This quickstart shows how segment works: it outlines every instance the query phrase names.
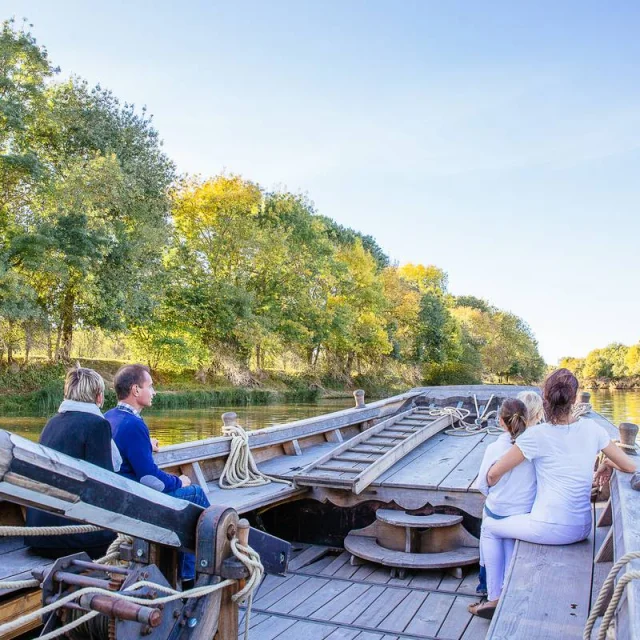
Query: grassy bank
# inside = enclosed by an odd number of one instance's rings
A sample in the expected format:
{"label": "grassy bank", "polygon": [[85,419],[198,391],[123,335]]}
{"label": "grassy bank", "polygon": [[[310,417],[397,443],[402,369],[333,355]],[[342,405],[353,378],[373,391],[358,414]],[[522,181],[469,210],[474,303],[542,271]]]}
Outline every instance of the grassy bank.
{"label": "grassy bank", "polygon": [[[159,371],[153,373],[158,393],[154,401],[154,409],[182,409],[213,406],[237,406],[313,402],[323,397],[334,398],[350,396],[354,387],[365,388],[368,398],[389,396],[415,385],[395,377],[379,378],[363,377],[348,384],[346,380],[332,379],[320,379],[281,372],[270,372],[262,376],[258,388],[230,387],[228,381],[221,379],[210,379],[204,382],[198,380],[194,372],[175,373]],[[63,397],[63,383],[66,369],[64,365],[35,362],[26,366],[0,367],[0,415],[36,414],[47,415],[56,411]],[[81,361],[82,366],[95,368],[106,381],[105,408],[115,406],[116,400],[112,387],[113,376],[122,363],[109,360]]]}

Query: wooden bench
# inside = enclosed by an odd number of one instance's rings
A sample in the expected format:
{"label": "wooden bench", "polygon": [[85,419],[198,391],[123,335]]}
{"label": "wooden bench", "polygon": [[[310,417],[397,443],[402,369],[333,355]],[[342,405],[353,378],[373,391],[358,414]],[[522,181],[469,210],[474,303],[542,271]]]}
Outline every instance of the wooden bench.
{"label": "wooden bench", "polygon": [[559,640],[581,639],[590,608],[594,547],[593,534],[586,540],[575,544],[554,546],[517,542],[512,562],[506,577],[502,596],[487,635],[487,640]]}

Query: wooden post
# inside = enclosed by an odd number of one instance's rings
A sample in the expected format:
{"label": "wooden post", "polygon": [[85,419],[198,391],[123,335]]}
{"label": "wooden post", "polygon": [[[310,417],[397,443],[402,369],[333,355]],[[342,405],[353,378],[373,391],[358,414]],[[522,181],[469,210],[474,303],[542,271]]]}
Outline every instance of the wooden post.
{"label": "wooden post", "polygon": [[582,392],[581,391],[579,403],[584,403],[586,404],[590,402],[591,394],[588,392]]}
{"label": "wooden post", "polygon": [[237,421],[238,415],[234,412],[226,412],[222,414],[223,427],[237,426]]}
{"label": "wooden post", "polygon": [[365,403],[365,394],[364,390],[359,389],[359,390],[354,391],[355,404],[355,408],[363,408],[366,406]]}
{"label": "wooden post", "polygon": [[635,449],[636,445],[636,438],[639,430],[637,425],[632,423],[628,423],[620,423],[619,429],[620,435],[620,441],[621,443],[630,447],[634,447],[634,449],[626,448],[625,446],[624,451],[629,455],[638,455]]}
{"label": "wooden post", "polygon": [[[238,627],[238,606],[232,599],[233,595],[243,588],[245,584],[245,580],[238,580],[236,583],[224,589],[222,592],[220,611],[220,615],[216,640],[235,640],[238,636],[239,632]],[[248,541],[250,526],[249,521],[243,518],[239,520],[237,527],[237,537],[240,544],[244,546],[248,546]]]}

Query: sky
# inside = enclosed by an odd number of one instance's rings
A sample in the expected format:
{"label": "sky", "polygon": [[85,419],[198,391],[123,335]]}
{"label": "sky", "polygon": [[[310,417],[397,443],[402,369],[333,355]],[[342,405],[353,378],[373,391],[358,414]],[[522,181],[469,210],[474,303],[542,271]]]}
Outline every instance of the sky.
{"label": "sky", "polygon": [[0,0],[0,17],[27,18],[64,78],[73,73],[110,89],[124,101],[146,105],[178,171],[211,176],[226,170],[267,187],[306,193],[321,213],[375,238],[394,262],[435,264],[448,272],[450,293],[476,295],[527,320],[548,364],[565,355],[584,356],[592,349],[616,342],[631,344],[640,341],[640,299],[636,288],[640,270],[640,37],[640,3],[629,1],[455,1],[273,0],[220,2],[216,0],[79,2],[63,0]]}

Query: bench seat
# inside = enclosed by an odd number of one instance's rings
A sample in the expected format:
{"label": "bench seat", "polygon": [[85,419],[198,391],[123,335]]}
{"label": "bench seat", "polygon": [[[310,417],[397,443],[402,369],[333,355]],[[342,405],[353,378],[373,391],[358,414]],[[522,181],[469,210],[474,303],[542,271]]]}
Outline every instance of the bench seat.
{"label": "bench seat", "polygon": [[518,541],[515,547],[513,560],[507,574],[501,599],[486,637],[487,640],[564,640],[581,639],[590,608],[594,547],[594,535],[585,540],[571,545],[539,545]]}

